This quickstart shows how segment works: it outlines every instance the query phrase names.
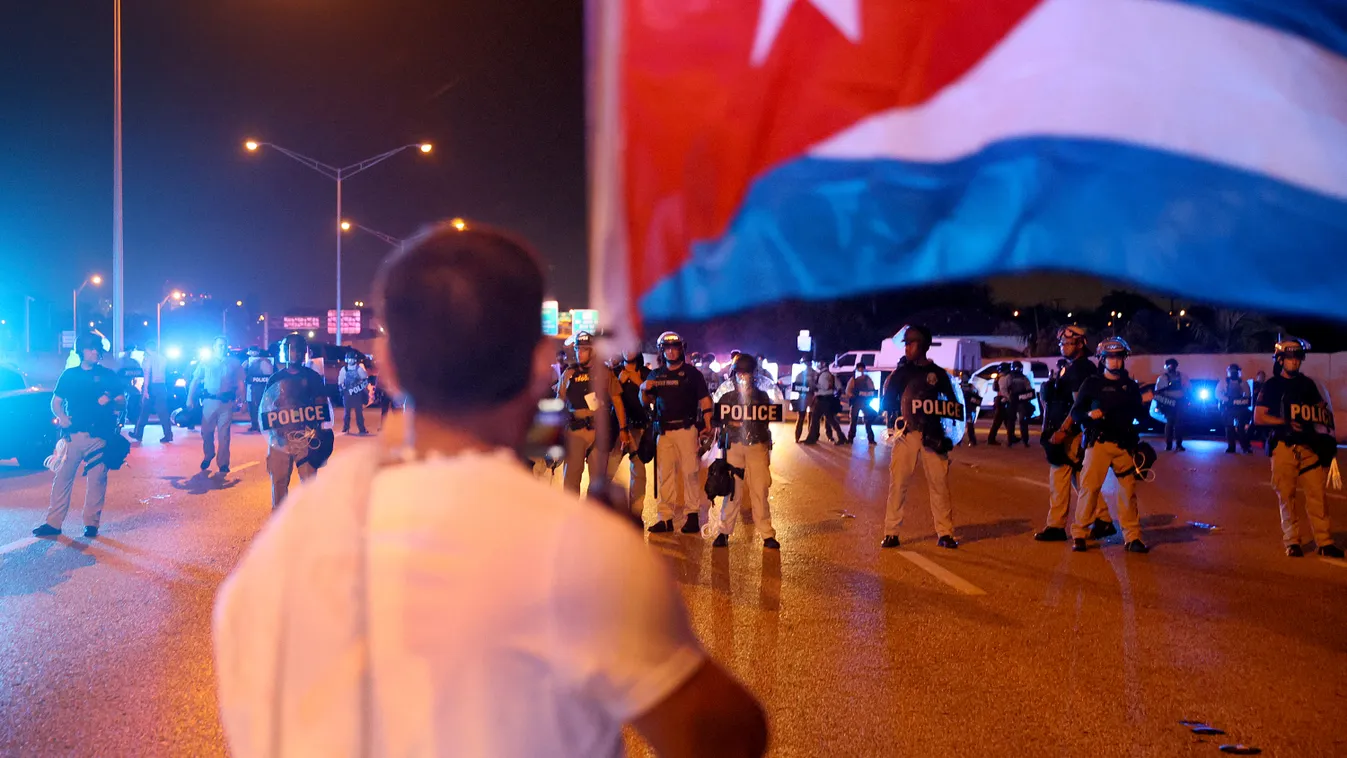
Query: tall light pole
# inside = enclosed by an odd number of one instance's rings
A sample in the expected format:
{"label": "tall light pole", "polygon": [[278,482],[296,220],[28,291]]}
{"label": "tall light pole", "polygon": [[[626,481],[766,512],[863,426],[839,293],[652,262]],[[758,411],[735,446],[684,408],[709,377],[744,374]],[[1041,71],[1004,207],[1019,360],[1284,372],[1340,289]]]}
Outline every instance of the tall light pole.
{"label": "tall light pole", "polygon": [[98,287],[103,281],[101,275],[94,275],[85,279],[80,286],[72,291],[72,338],[77,335],[79,330],[78,303],[78,297],[84,288],[91,283]]}
{"label": "tall light pole", "polygon": [[[228,346],[229,341],[227,331],[227,316],[231,306],[226,306],[222,311],[222,329],[221,334],[225,339]],[[232,307],[243,308],[243,302],[238,299]]]}
{"label": "tall light pole", "polygon": [[31,323],[30,308],[31,304],[36,298],[25,295],[24,310],[25,346],[25,353],[31,353]]}
{"label": "tall light pole", "polygon": [[342,231],[340,227],[342,223],[342,189],[343,181],[370,168],[399,153],[409,149],[416,149],[425,155],[433,150],[431,143],[422,143],[405,145],[345,167],[334,167],[272,143],[249,140],[243,144],[248,151],[255,152],[264,146],[269,147],[304,165],[336,182],[336,221],[338,225],[336,252],[336,298],[335,341],[338,346],[342,346]]}
{"label": "tall light pole", "polygon": [[113,354],[120,354],[123,349],[125,320],[123,295],[124,285],[123,256],[122,127],[121,25],[121,0],[114,0],[114,208],[114,243],[112,281],[113,291]]}
{"label": "tall light pole", "polygon": [[171,299],[177,301],[177,304],[182,305],[183,293],[178,290],[174,290],[156,305],[156,339],[157,347],[161,350],[163,349],[162,340],[162,308]]}

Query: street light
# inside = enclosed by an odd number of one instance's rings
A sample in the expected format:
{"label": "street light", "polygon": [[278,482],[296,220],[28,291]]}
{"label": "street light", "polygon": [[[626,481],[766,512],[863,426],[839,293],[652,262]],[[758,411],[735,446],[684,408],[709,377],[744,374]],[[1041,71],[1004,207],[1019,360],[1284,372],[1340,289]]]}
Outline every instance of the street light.
{"label": "street light", "polygon": [[455,218],[450,221],[452,227],[459,231],[465,231],[468,225],[464,219],[460,218]]}
{"label": "street light", "polygon": [[[231,306],[226,305],[222,310],[222,326],[221,335],[225,340],[228,346],[229,340],[227,330],[227,316]],[[243,304],[243,300],[236,300],[236,301],[233,307],[242,308]]]}
{"label": "street light", "polygon": [[263,147],[269,147],[336,182],[336,218],[339,224],[336,248],[336,298],[335,341],[338,346],[342,346],[342,268],[341,231],[345,231],[342,215],[342,191],[343,181],[356,175],[399,153],[409,149],[415,149],[424,154],[430,153],[434,147],[429,143],[416,143],[402,146],[344,167],[337,167],[326,164],[273,143],[249,139],[243,145],[248,152],[257,152]]}
{"label": "street light", "polygon": [[340,225],[341,231],[349,231],[353,228],[363,231],[382,240],[402,253],[405,240],[397,238],[379,231],[349,220],[343,220]]}
{"label": "street light", "polygon": [[78,297],[84,288],[90,284],[97,286],[101,285],[103,278],[99,275],[95,274],[85,279],[78,288],[73,290],[72,299],[72,338],[78,333],[79,329],[78,325],[79,321],[78,316]]}
{"label": "street light", "polygon": [[162,350],[162,308],[170,299],[176,301],[177,305],[182,306],[183,293],[178,290],[174,290],[156,305],[156,342]]}

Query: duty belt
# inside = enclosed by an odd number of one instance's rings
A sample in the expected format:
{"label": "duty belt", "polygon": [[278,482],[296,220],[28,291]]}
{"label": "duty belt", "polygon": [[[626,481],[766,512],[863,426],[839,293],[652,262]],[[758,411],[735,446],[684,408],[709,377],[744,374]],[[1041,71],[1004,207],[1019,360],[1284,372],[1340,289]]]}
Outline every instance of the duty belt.
{"label": "duty belt", "polygon": [[572,418],[567,426],[571,431],[590,430],[594,428],[594,418],[592,416],[583,418]]}
{"label": "duty belt", "polygon": [[235,398],[235,392],[224,392],[217,395],[203,391],[200,394],[200,400],[219,400],[223,402],[232,402]]}
{"label": "duty belt", "polygon": [[690,419],[681,419],[669,421],[660,421],[660,427],[661,431],[675,431],[693,427],[697,424],[695,417]]}

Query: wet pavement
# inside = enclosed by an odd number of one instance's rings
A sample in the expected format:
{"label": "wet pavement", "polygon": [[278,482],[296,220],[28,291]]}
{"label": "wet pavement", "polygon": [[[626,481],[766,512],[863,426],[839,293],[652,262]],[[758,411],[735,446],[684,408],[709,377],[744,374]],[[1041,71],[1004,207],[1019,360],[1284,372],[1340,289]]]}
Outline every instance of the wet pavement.
{"label": "wet pavement", "polygon": [[[768,707],[776,756],[1081,755],[1216,756],[1219,744],[1247,743],[1270,755],[1347,756],[1347,562],[1284,558],[1266,457],[1223,455],[1223,443],[1192,441],[1186,454],[1161,454],[1154,481],[1139,490],[1148,555],[1125,554],[1117,537],[1083,555],[1064,545],[1031,540],[1046,514],[1046,466],[1040,449],[960,448],[951,455],[958,551],[936,548],[923,481],[914,483],[900,550],[879,550],[889,451],[882,445],[796,447],[782,425],[774,457],[773,514],[782,550],[765,550],[744,524],[724,550],[689,535],[651,537],[651,548],[668,557],[705,647],[746,682]],[[234,471],[226,477],[198,475],[199,437],[190,433],[168,447],[152,442],[134,451],[126,469],[113,473],[101,536],[92,542],[78,536],[79,484],[64,538],[45,541],[27,537],[45,509],[51,476],[0,465],[0,755],[225,755],[215,705],[208,628],[214,590],[270,512],[261,437],[236,433]],[[1347,544],[1347,501],[1339,492],[1327,501],[1340,543]],[[1198,736],[1181,719],[1217,727],[1226,735]],[[632,753],[646,754],[633,735]]]}

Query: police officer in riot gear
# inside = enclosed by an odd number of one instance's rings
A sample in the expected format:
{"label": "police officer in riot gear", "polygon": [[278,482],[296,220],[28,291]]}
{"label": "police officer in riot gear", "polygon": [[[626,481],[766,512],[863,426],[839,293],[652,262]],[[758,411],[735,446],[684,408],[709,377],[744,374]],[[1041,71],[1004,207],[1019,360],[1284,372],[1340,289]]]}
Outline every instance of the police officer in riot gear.
{"label": "police officer in riot gear", "polygon": [[853,444],[859,424],[863,424],[870,444],[874,445],[876,440],[873,428],[875,413],[870,404],[877,396],[877,391],[873,380],[865,372],[864,365],[858,365],[854,375],[847,384],[845,391],[849,401],[851,421],[845,444]]}
{"label": "police officer in riot gear", "polygon": [[1018,423],[1019,436],[1018,440],[1026,447],[1030,447],[1029,434],[1029,425],[1033,412],[1033,401],[1035,394],[1032,383],[1024,373],[1022,365],[1018,360],[1010,364],[1007,383],[1008,387],[1007,408],[1006,412],[1008,433],[1010,440],[1009,445],[1013,447],[1016,441],[1014,432]]}
{"label": "police officer in riot gear", "polygon": [[599,449],[596,443],[596,412],[599,408],[598,392],[601,387],[606,387],[619,423],[619,449],[632,448],[630,436],[626,430],[627,418],[616,383],[598,375],[607,368],[594,363],[594,338],[590,333],[581,331],[573,336],[573,346],[576,363],[564,371],[558,384],[558,398],[563,400],[570,418],[564,436],[563,482],[567,490],[578,493],[587,462],[592,481],[599,470]]}
{"label": "police officer in riot gear", "polygon": [[[771,520],[768,492],[771,485],[770,456],[772,441],[769,422],[760,420],[737,421],[731,418],[721,418],[719,422],[723,431],[727,462],[735,469],[736,481],[733,493],[725,499],[720,515],[719,532],[712,547],[725,547],[737,524],[744,500],[748,501],[757,533],[763,540],[763,548],[780,549]],[[752,354],[740,353],[735,359],[729,378],[717,392],[716,403],[759,407],[777,403],[773,384],[761,382],[758,377],[758,361]]]}
{"label": "police officer in riot gear", "polygon": [[249,410],[250,423],[249,432],[260,432],[259,421],[259,407],[270,376],[275,373],[275,368],[269,356],[259,347],[254,346],[247,349],[247,361],[245,365],[246,389],[246,399]]}
{"label": "police officer in riot gear", "polygon": [[617,394],[620,398],[620,403],[614,403],[614,412],[619,404],[625,414],[626,424],[617,423],[618,431],[627,431],[630,445],[614,444],[610,453],[608,472],[611,477],[624,457],[629,461],[628,504],[630,514],[639,519],[643,514],[647,483],[646,462],[640,456],[641,443],[650,432],[650,412],[641,399],[640,385],[648,378],[651,371],[645,364],[644,355],[638,350],[630,350],[623,353],[620,363],[616,368]]}
{"label": "police officer in riot gear", "polygon": [[1227,441],[1227,454],[1235,454],[1237,443],[1246,454],[1252,454],[1252,449],[1249,439],[1249,427],[1252,410],[1252,396],[1249,386],[1242,377],[1241,367],[1237,364],[1229,364],[1226,378],[1218,384],[1216,392],[1220,404],[1221,414]]}
{"label": "police officer in riot gear", "polygon": [[[1033,536],[1036,541],[1065,541],[1069,538],[1066,529],[1073,478],[1081,469],[1083,450],[1081,442],[1082,427],[1071,417],[1071,409],[1082,386],[1088,378],[1098,373],[1096,366],[1088,357],[1086,333],[1082,326],[1070,325],[1058,330],[1058,343],[1062,359],[1059,363],[1059,372],[1043,388],[1043,427],[1040,441],[1046,452],[1049,464],[1049,512],[1045,528]],[[1117,532],[1105,506],[1094,515],[1090,535],[1091,539],[1102,539]],[[1083,499],[1076,506],[1082,508]]]}
{"label": "police officer in riot gear", "polygon": [[1309,343],[1294,337],[1278,341],[1275,348],[1273,374],[1266,382],[1256,402],[1254,413],[1255,423],[1270,430],[1269,443],[1273,486],[1279,501],[1284,546],[1288,556],[1300,558],[1304,554],[1300,539],[1300,524],[1295,508],[1296,494],[1301,496],[1320,556],[1343,559],[1344,552],[1333,543],[1331,525],[1325,507],[1325,484],[1336,457],[1336,442],[1332,434],[1334,419],[1327,395],[1316,382],[1300,372]]}
{"label": "police officer in riot gear", "polygon": [[900,545],[899,530],[903,522],[908,488],[919,461],[924,469],[939,547],[953,549],[959,546],[953,534],[952,509],[948,485],[949,461],[948,454],[956,441],[948,438],[944,419],[962,421],[966,413],[961,396],[955,389],[948,373],[927,358],[933,335],[927,327],[912,324],[903,328],[894,339],[904,344],[906,362],[895,370],[885,385],[884,407],[895,409],[901,418],[901,431],[893,443],[890,467],[891,480],[889,486],[882,548],[894,548]]}
{"label": "police officer in riot gear", "polygon": [[1165,429],[1166,451],[1175,450],[1185,452],[1180,425],[1186,399],[1186,389],[1183,376],[1178,370],[1179,364],[1175,358],[1168,358],[1164,364],[1165,372],[1155,379],[1155,398],[1157,407],[1165,417]]}
{"label": "police officer in riot gear", "polygon": [[960,381],[960,387],[964,397],[966,426],[966,441],[970,447],[977,446],[975,425],[981,407],[982,399],[972,384],[970,372],[961,372]]}
{"label": "police officer in riot gear", "polygon": [[1010,385],[1011,363],[1002,361],[998,366],[993,385],[996,392],[994,399],[993,412],[988,438],[988,444],[994,446],[1000,446],[997,436],[1003,424],[1006,425],[1008,446],[1012,447],[1016,444],[1014,420],[1011,416]]}
{"label": "police officer in riot gear", "polygon": [[278,346],[277,361],[283,367],[271,375],[259,405],[259,421],[268,442],[266,463],[271,485],[272,509],[278,508],[288,492],[292,469],[297,471],[301,481],[311,478],[332,453],[334,440],[332,427],[333,413],[330,398],[325,390],[323,377],[304,363],[309,345],[300,334],[290,334],[281,339]]}
{"label": "police officer in riot gear", "polygon": [[663,332],[658,341],[659,364],[641,386],[642,402],[654,406],[655,416],[658,519],[648,530],[653,533],[668,533],[674,529],[675,504],[679,502],[687,515],[681,532],[691,534],[700,532],[700,513],[709,510],[709,503],[699,483],[700,451],[703,439],[709,443],[711,435],[711,400],[705,378],[697,369],[685,363],[685,341],[675,332]]}
{"label": "police officer in riot gear", "polygon": [[1100,507],[1102,487],[1110,470],[1115,474],[1120,490],[1118,506],[1127,552],[1147,553],[1149,548],[1142,542],[1136,488],[1141,473],[1137,462],[1140,443],[1136,422],[1150,398],[1142,393],[1136,381],[1131,378],[1125,368],[1125,361],[1131,349],[1123,339],[1114,337],[1101,341],[1097,351],[1102,371],[1087,378],[1080,387],[1071,410],[1071,419],[1085,429],[1085,453],[1075,520],[1072,526],[1073,550],[1081,553],[1088,549],[1086,539],[1092,537],[1092,521]]}

